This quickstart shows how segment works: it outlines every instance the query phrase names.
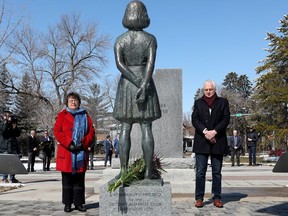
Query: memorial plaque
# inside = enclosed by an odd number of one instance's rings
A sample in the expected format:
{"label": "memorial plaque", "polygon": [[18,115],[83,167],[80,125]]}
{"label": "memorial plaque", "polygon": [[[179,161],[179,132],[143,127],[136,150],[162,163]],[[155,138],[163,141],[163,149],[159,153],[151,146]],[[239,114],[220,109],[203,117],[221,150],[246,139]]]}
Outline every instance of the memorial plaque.
{"label": "memorial plaque", "polygon": [[165,182],[162,186],[156,185],[135,184],[128,187],[119,187],[116,191],[112,192],[107,192],[108,185],[106,184],[100,188],[100,197],[99,201],[100,207],[100,216],[124,216],[145,216],[149,215],[158,216],[170,216],[172,211],[171,194],[171,188],[170,183]]}

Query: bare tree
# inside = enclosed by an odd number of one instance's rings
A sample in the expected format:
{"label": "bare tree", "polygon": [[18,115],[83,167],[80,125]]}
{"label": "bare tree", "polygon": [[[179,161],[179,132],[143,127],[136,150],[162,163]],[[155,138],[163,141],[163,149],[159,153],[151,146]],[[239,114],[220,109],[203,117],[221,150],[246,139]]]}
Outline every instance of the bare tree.
{"label": "bare tree", "polygon": [[[11,50],[14,46],[13,59],[14,67],[17,70],[15,74],[21,74],[28,73],[33,83],[33,90],[30,95],[45,102],[46,109],[50,109],[54,117],[58,111],[63,108],[63,99],[66,95],[68,91],[75,90],[79,93],[97,78],[107,63],[105,52],[110,46],[110,41],[108,36],[102,35],[98,35],[96,24],[89,24],[85,25],[80,22],[80,14],[63,15],[59,23],[49,27],[48,32],[40,34],[34,31],[29,27],[24,27],[14,36],[14,40],[9,45]],[[15,94],[23,93],[14,83],[9,84]]]}
{"label": "bare tree", "polygon": [[15,41],[14,45],[15,47],[10,47],[13,49],[6,49],[6,46],[11,37],[14,32],[16,32],[22,22],[22,17],[16,17],[15,14],[6,7],[6,1],[2,0],[1,2],[0,0],[0,48],[1,52],[0,57],[0,65],[2,65],[7,62],[9,58],[20,41]]}
{"label": "bare tree", "polygon": [[[54,25],[49,27],[47,33],[40,33],[33,30],[27,25],[13,35],[13,39],[9,44],[10,50],[13,50],[12,60],[14,73],[10,82],[2,83],[4,87],[10,87],[12,94],[28,94],[33,97],[39,99],[43,102],[44,110],[39,109],[39,116],[43,116],[42,111],[46,111],[51,116],[55,116],[63,106],[63,101],[68,91],[75,90],[79,92],[88,87],[98,77],[100,72],[103,70],[107,63],[105,52],[110,46],[110,40],[108,36],[102,35],[98,35],[96,24],[83,24],[80,20],[80,15],[74,14],[62,16],[60,22]],[[17,83],[25,73],[28,73],[33,85],[33,91],[29,92],[22,92]],[[44,127],[48,127],[49,122],[45,121]]]}
{"label": "bare tree", "polygon": [[112,78],[109,76],[104,79],[104,84],[103,82],[102,88],[104,92],[104,94],[109,102],[109,106],[113,111],[114,107],[114,103],[116,96],[117,89],[119,78],[120,80],[120,74],[117,76],[113,76]]}
{"label": "bare tree", "polygon": [[86,83],[93,79],[96,76],[103,70],[103,66],[106,66],[107,61],[103,52],[110,46],[108,36],[97,36],[97,26],[94,24],[87,24],[86,26],[80,23],[80,16],[75,14],[70,16],[66,15],[62,16],[61,22],[57,26],[57,31],[55,35],[54,28],[50,28],[49,34],[46,41],[46,47],[44,55],[45,58],[49,64],[44,72],[49,75],[53,83],[56,92],[59,105],[62,104],[62,99],[67,93],[69,89],[77,87],[78,89],[80,83]]}

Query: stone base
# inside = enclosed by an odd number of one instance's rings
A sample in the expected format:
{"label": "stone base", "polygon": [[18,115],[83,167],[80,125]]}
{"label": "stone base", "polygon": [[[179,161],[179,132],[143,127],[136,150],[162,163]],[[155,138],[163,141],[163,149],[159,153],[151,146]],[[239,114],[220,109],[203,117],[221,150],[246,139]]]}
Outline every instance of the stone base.
{"label": "stone base", "polygon": [[121,187],[117,188],[114,192],[108,192],[108,183],[100,187],[99,200],[100,209],[99,210],[100,216],[138,216],[145,216],[149,215],[158,216],[171,216],[172,212],[172,205],[171,186],[169,182],[163,182],[163,180],[144,180],[138,182],[135,184],[125,187]]}

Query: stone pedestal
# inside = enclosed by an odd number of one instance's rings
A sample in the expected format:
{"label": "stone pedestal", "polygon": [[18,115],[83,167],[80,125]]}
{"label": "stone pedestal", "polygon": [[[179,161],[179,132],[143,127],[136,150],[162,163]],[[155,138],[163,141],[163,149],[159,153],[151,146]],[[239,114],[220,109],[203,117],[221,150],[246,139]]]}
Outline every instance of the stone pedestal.
{"label": "stone pedestal", "polygon": [[145,216],[149,215],[158,216],[171,216],[172,211],[172,207],[171,186],[169,182],[165,182],[158,180],[143,180],[127,187],[122,187],[117,188],[114,192],[107,192],[108,183],[100,187],[100,196],[99,200],[100,210],[100,216]]}

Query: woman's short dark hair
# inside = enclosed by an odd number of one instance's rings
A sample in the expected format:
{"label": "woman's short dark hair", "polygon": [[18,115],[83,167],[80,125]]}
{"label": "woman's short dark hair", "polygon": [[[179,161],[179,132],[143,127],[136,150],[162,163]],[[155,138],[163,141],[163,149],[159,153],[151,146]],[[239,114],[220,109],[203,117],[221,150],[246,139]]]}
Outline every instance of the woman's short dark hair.
{"label": "woman's short dark hair", "polygon": [[65,98],[65,105],[68,106],[68,99],[71,98],[77,99],[79,103],[79,107],[81,103],[81,99],[79,94],[74,92],[70,92],[70,94],[69,92]]}
{"label": "woman's short dark hair", "polygon": [[135,29],[142,29],[147,28],[150,24],[150,20],[148,15],[147,10],[144,4],[140,1],[132,1],[127,5],[124,17],[123,18],[122,23],[125,28],[134,30]]}

